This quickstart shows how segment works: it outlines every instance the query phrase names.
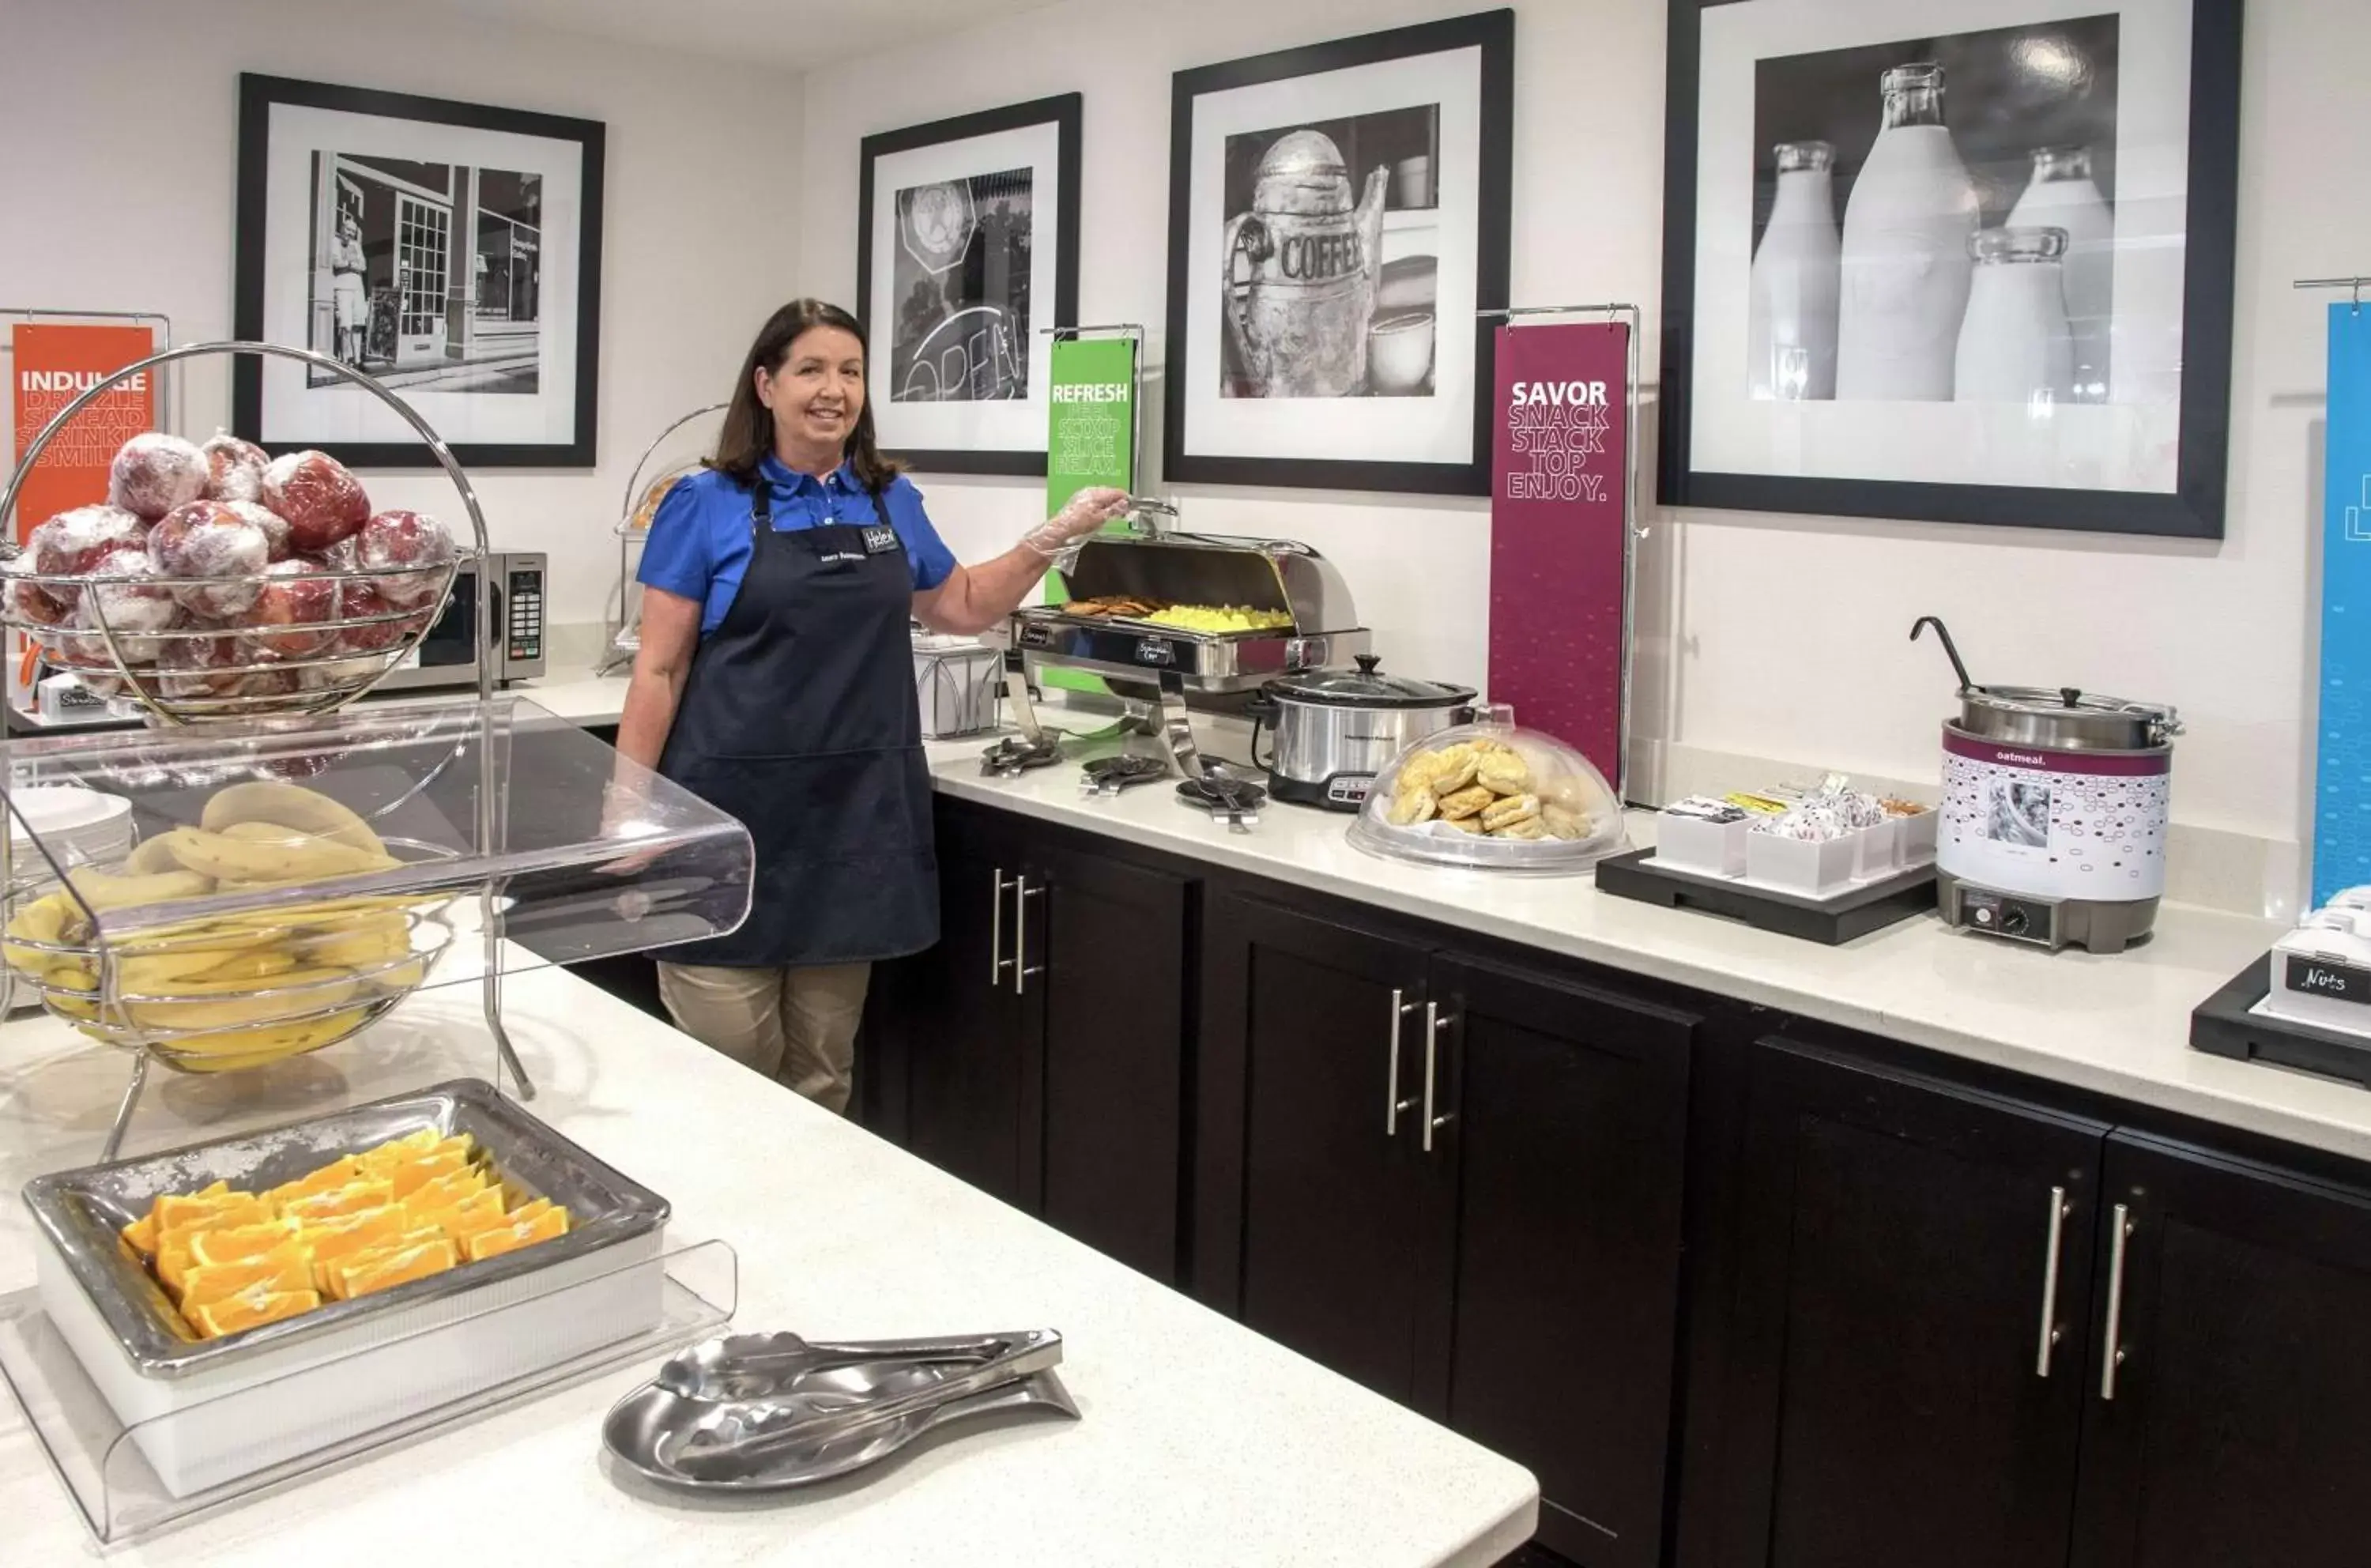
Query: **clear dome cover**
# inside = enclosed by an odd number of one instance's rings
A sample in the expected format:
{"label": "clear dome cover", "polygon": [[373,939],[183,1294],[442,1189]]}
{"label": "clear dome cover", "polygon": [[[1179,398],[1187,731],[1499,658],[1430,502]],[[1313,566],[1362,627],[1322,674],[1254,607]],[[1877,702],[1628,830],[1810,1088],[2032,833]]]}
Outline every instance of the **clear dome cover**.
{"label": "clear dome cover", "polygon": [[1555,737],[1514,725],[1510,708],[1486,707],[1478,721],[1436,732],[1405,748],[1380,774],[1348,836],[1352,845],[1377,857],[1530,874],[1567,874],[1582,870],[1627,846],[1619,800],[1598,770],[1582,754]]}

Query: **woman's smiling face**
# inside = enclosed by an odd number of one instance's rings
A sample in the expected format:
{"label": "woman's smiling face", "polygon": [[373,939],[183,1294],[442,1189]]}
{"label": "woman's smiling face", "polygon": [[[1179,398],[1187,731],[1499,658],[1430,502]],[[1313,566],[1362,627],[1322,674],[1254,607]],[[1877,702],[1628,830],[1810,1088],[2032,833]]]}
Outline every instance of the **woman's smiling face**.
{"label": "woman's smiling face", "polygon": [[761,367],[756,374],[758,398],[772,413],[778,449],[808,455],[839,454],[853,432],[865,398],[864,351],[861,340],[839,327],[817,326],[802,332],[792,341],[780,369],[770,374]]}

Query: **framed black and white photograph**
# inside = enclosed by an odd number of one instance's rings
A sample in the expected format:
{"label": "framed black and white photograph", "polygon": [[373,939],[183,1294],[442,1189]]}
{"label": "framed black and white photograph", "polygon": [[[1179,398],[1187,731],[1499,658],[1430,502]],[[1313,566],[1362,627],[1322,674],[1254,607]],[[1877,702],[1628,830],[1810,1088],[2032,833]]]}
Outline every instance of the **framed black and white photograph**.
{"label": "framed black and white photograph", "polygon": [[2227,458],[2240,21],[2238,0],[1671,0],[1660,490],[1667,504],[2212,537],[2222,536]]}
{"label": "framed black and white photograph", "polygon": [[881,445],[925,472],[1041,474],[1045,471],[1051,338],[1043,329],[1076,325],[1081,95],[1072,94],[869,136],[862,143],[857,309],[872,339],[868,388]]}
{"label": "framed black and white photograph", "polygon": [[[468,466],[592,467],[596,460],[600,238],[605,132],[600,122],[331,85],[241,75],[235,329],[238,338],[309,348],[380,380],[411,405]],[[234,363],[234,430],[275,452],[315,446],[355,466],[432,467],[434,457],[394,412],[350,380],[299,361],[242,356]]]}
{"label": "framed black and white photograph", "polygon": [[1476,313],[1508,304],[1514,13],[1504,9],[1177,73],[1173,94],[1164,474],[1186,481],[1487,494],[1492,334]]}

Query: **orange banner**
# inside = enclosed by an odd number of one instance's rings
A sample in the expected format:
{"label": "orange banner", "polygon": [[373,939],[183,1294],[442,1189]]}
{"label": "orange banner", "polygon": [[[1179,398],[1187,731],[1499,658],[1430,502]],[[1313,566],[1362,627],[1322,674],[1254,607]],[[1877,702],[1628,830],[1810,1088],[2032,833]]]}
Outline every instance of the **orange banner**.
{"label": "orange banner", "polygon": [[[156,352],[153,331],[145,326],[19,323],[12,331],[13,451],[18,455],[69,402],[110,374]],[[145,372],[115,386],[90,404],[45,449],[17,498],[16,528],[20,543],[33,526],[62,511],[105,499],[110,466],[116,450],[130,436],[155,428],[154,375]]]}

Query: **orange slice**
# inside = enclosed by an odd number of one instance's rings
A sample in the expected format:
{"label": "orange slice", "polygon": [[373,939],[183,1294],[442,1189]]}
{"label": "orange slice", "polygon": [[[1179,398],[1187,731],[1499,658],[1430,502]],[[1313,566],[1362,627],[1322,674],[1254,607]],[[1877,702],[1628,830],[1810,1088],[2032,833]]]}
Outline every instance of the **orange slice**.
{"label": "orange slice", "polygon": [[187,1194],[167,1194],[159,1196],[152,1206],[151,1215],[161,1229],[168,1229],[200,1216],[229,1199],[248,1197],[251,1194],[231,1193],[226,1182],[218,1181],[197,1193]]}
{"label": "orange slice", "polygon": [[489,1186],[460,1199],[434,1208],[422,1208],[414,1204],[406,1204],[405,1208],[414,1226],[422,1228],[434,1226],[450,1236],[457,1223],[468,1228],[480,1228],[468,1222],[489,1218],[502,1218],[504,1214],[504,1200],[501,1188]]}
{"label": "orange slice", "polygon": [[396,1199],[403,1199],[433,1182],[467,1170],[468,1163],[467,1150],[454,1147],[411,1158],[386,1170],[385,1175],[392,1183]]}
{"label": "orange slice", "polygon": [[306,1224],[385,1206],[394,1200],[393,1184],[385,1181],[356,1181],[326,1192],[320,1192],[283,1205],[280,1212],[284,1218]]}
{"label": "orange slice", "polygon": [[338,1276],[343,1297],[349,1299],[387,1289],[454,1268],[459,1260],[453,1243],[442,1238],[420,1245],[365,1254],[341,1266]]}
{"label": "orange slice", "polygon": [[135,1251],[145,1256],[153,1256],[158,1251],[158,1231],[155,1216],[151,1214],[144,1216],[124,1228],[121,1233],[122,1239]]}
{"label": "orange slice", "polygon": [[253,1258],[296,1239],[300,1228],[294,1220],[281,1219],[250,1225],[202,1231],[188,1239],[188,1253],[195,1264],[213,1264]]}
{"label": "orange slice", "polygon": [[488,1176],[483,1169],[474,1166],[466,1167],[434,1178],[420,1186],[407,1198],[407,1202],[432,1204],[438,1206],[458,1200],[488,1185]]}
{"label": "orange slice", "polygon": [[466,1238],[465,1246],[469,1262],[490,1259],[534,1243],[557,1238],[568,1232],[569,1219],[567,1209],[555,1206],[530,1219],[507,1224],[476,1232]]}
{"label": "orange slice", "polygon": [[554,1207],[548,1198],[538,1197],[512,1211],[510,1216],[515,1221],[522,1221],[538,1217]]}
{"label": "orange slice", "polygon": [[390,1239],[343,1253],[326,1261],[317,1260],[314,1265],[315,1286],[330,1298],[341,1300],[349,1298],[345,1271],[356,1267],[367,1274],[397,1257],[423,1248],[448,1243],[442,1232],[432,1228],[411,1228]]}
{"label": "orange slice", "polygon": [[349,1155],[322,1167],[297,1180],[269,1190],[261,1195],[266,1203],[278,1206],[339,1188],[364,1178],[365,1172],[359,1159]]}
{"label": "orange slice", "polygon": [[158,1248],[186,1250],[194,1235],[209,1231],[264,1223],[276,1217],[269,1205],[260,1198],[243,1195],[179,1224],[160,1223],[157,1228]]}
{"label": "orange slice", "polygon": [[364,1151],[356,1159],[366,1169],[379,1170],[435,1149],[445,1139],[439,1128],[431,1125],[422,1128],[411,1134],[382,1144]]}
{"label": "orange slice", "polygon": [[308,1255],[302,1244],[293,1241],[254,1258],[222,1263],[192,1266],[183,1276],[180,1298],[185,1316],[196,1307],[214,1303],[262,1287],[272,1294],[312,1289]]}
{"label": "orange slice", "polygon": [[192,1309],[189,1315],[191,1324],[202,1337],[217,1337],[293,1317],[319,1308],[322,1297],[311,1289],[275,1291],[256,1287]]}

